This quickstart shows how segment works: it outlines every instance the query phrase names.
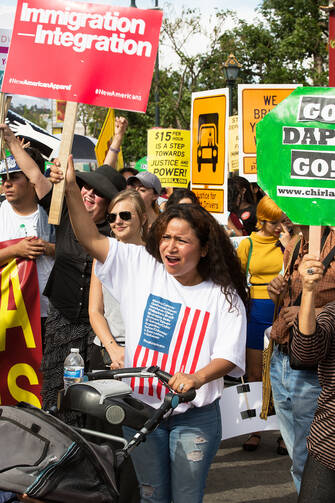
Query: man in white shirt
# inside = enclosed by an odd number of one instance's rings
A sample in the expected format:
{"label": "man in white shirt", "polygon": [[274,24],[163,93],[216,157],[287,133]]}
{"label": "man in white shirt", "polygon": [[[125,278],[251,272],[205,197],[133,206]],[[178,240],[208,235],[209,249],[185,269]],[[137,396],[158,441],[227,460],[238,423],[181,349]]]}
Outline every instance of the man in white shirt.
{"label": "man in white shirt", "polygon": [[[47,222],[47,215],[43,208],[37,204],[37,199],[34,186],[21,170],[13,156],[7,157],[8,174],[4,159],[0,164],[0,174],[5,198],[0,205],[0,241],[7,241],[20,238],[24,238],[19,242],[0,249],[0,264],[19,257],[36,261],[40,292],[42,329],[47,315],[48,305],[48,299],[42,293],[52,268],[55,245],[49,241],[54,241],[54,230]],[[36,163],[23,148],[19,155],[20,162]],[[42,172],[44,163],[43,158],[39,167]]]}

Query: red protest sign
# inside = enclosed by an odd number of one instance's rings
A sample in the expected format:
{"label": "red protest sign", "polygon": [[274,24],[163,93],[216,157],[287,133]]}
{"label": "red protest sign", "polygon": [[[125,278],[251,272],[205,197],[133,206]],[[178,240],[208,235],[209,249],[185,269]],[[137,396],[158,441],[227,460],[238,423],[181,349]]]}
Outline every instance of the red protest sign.
{"label": "red protest sign", "polygon": [[84,103],[140,112],[145,112],[147,104],[158,45],[162,16],[161,11],[119,7],[96,4],[70,2],[66,0],[18,0],[13,33],[2,88],[3,92]]}
{"label": "red protest sign", "polygon": [[[0,403],[8,405],[14,404],[19,401],[25,401],[36,406],[41,406],[41,399],[40,394],[42,379],[40,368],[42,355],[39,288],[36,265],[34,261],[22,259],[14,259],[9,262],[0,266],[0,316],[1,320],[0,327]],[[20,240],[12,240],[10,241],[0,242],[0,249],[14,244]]]}

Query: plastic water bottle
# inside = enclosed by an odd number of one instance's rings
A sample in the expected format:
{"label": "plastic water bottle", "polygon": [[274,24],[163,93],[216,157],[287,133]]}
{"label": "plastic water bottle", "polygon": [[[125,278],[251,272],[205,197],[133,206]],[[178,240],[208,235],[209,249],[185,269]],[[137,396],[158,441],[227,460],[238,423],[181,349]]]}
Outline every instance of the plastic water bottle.
{"label": "plastic water bottle", "polygon": [[71,348],[71,352],[66,358],[64,362],[64,388],[66,393],[69,386],[75,383],[79,383],[83,381],[84,373],[84,363],[83,359],[80,354],[78,348]]}

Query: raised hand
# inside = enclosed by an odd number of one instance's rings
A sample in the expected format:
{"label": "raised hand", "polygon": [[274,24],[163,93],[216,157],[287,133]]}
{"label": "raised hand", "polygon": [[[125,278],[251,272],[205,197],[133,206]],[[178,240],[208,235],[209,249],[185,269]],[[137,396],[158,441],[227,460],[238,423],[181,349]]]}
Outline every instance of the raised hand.
{"label": "raised hand", "polygon": [[123,137],[123,136],[126,131],[128,126],[128,122],[126,118],[121,116],[122,117],[116,117],[115,120],[115,133],[114,131],[115,136],[119,135]]}
{"label": "raised hand", "polygon": [[311,291],[315,289],[317,283],[319,282],[323,275],[324,266],[323,266],[322,262],[318,260],[314,255],[306,254],[303,258],[299,266],[298,270],[302,280],[304,290],[309,290]]}
{"label": "raised hand", "polygon": [[[61,182],[64,178],[64,176],[59,159],[56,158],[53,163],[50,167],[50,181],[54,184]],[[74,168],[72,155],[69,155],[68,160],[66,176],[66,186],[76,183],[76,178]]]}
{"label": "raised hand", "polygon": [[286,248],[287,245],[291,239],[291,235],[288,228],[286,226],[283,222],[281,223],[282,227],[282,232],[280,235],[279,239],[283,247]]}
{"label": "raised hand", "polygon": [[10,150],[11,150],[11,145],[16,142],[18,141],[16,137],[12,131],[7,124],[0,124],[0,131],[3,131],[4,139],[6,142]]}

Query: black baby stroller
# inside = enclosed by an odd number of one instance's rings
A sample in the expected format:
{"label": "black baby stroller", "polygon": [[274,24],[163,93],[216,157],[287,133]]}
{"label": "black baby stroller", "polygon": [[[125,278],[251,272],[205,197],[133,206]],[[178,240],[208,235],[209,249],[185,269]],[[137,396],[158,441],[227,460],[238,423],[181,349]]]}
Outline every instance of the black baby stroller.
{"label": "black baby stroller", "polygon": [[[157,378],[167,387],[171,376],[156,367],[98,371],[88,374],[88,382],[73,384],[61,398],[59,408],[76,412],[82,417],[87,415],[110,424],[130,426],[138,431],[128,443],[124,438],[115,436],[84,427],[71,427],[49,413],[23,403],[16,406],[0,406],[0,489],[21,493],[25,493],[30,497],[46,502],[79,503],[91,502],[98,503],[113,503],[118,501],[118,490],[116,482],[116,473],[119,467],[133,449],[145,439],[147,434],[156,428],[165,414],[177,407],[179,403],[191,401],[195,396],[195,390],[176,394],[170,389],[159,409],[154,409],[131,396],[132,391],[129,385],[119,380],[127,377]],[[89,440],[94,437],[105,438],[109,443],[99,445]],[[111,449],[109,441],[118,441],[121,445],[119,449]]]}

